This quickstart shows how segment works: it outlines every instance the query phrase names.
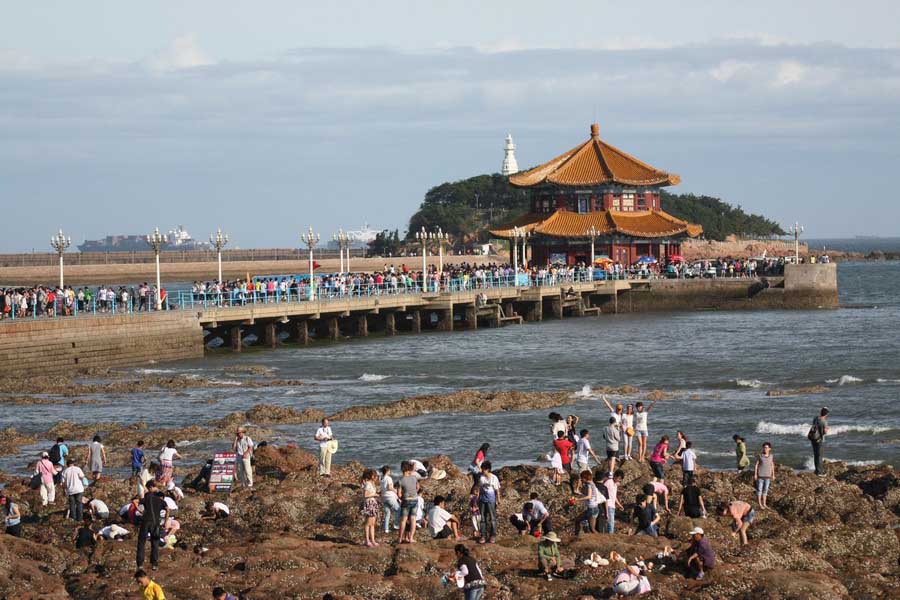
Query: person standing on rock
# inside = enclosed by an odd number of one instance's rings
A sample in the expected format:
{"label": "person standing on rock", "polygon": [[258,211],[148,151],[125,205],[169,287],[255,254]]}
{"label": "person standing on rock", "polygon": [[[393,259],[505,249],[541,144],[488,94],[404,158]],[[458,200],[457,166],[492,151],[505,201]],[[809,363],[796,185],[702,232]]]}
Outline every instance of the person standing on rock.
{"label": "person standing on rock", "polygon": [[375,538],[376,520],[378,516],[379,495],[377,486],[378,478],[377,472],[373,469],[365,469],[361,477],[361,482],[363,486],[363,500],[360,512],[366,518],[364,530],[366,539],[365,544],[368,547],[375,547],[379,546]]}
{"label": "person standing on rock", "polygon": [[622,427],[621,431],[624,437],[624,452],[622,458],[627,461],[633,459],[633,451],[632,451],[633,439],[635,435],[634,422],[634,406],[629,403],[626,407],[622,422]]}
{"label": "person standing on rock", "polygon": [[320,452],[320,457],[319,472],[320,476],[330,477],[332,455],[330,442],[334,439],[332,429],[330,426],[329,420],[326,418],[321,420],[321,427],[317,429],[315,436],[315,440],[319,442]]}
{"label": "person standing on rock", "polygon": [[590,443],[590,431],[583,428],[580,432],[580,436],[576,446],[576,462],[579,475],[582,471],[589,470],[589,460],[592,456],[599,466],[602,462],[593,450]]}
{"label": "person standing on rock", "polygon": [[468,548],[462,544],[457,544],[454,548],[455,555],[457,560],[455,573],[450,574],[446,574],[447,578],[452,577],[463,582],[462,588],[464,596],[464,600],[480,600],[483,596],[486,585],[481,569],[476,560],[471,556]]}
{"label": "person standing on rock", "polygon": [[653,400],[649,406],[645,410],[643,402],[637,402],[635,406],[634,425],[635,435],[638,439],[639,444],[638,457],[638,461],[643,463],[647,456],[648,420],[648,415],[657,401]]}
{"label": "person standing on rock", "polygon": [[92,478],[95,483],[100,480],[106,459],[105,447],[101,444],[101,436],[95,435],[92,442],[88,447],[86,453],[86,460],[89,470],[92,474]]}
{"label": "person standing on rock", "polygon": [[381,497],[383,505],[384,517],[384,534],[390,533],[391,520],[393,516],[394,524],[394,529],[398,529],[400,520],[400,505],[397,494],[391,474],[391,469],[388,465],[384,465],[381,469]]}
{"label": "person standing on rock", "polygon": [[58,437],[54,446],[50,448],[49,455],[50,459],[58,468],[57,473],[54,479],[56,484],[61,484],[61,473],[66,467],[67,454],[69,454],[69,450],[62,437]]}
{"label": "person standing on rock", "polygon": [[168,510],[162,497],[158,492],[157,484],[154,480],[147,483],[147,491],[142,500],[143,514],[141,525],[137,538],[136,564],[139,570],[143,566],[145,555],[145,545],[149,538],[151,546],[151,570],[157,570],[160,533],[160,529],[164,519],[168,519]]}
{"label": "person standing on rock", "polygon": [[665,479],[665,475],[664,468],[667,461],[670,457],[668,453],[669,442],[669,438],[667,435],[663,435],[658,443],[655,447],[652,454],[649,459],[650,466],[656,478],[662,481]]}
{"label": "person standing on rock", "polygon": [[771,451],[771,443],[765,442],[762,447],[762,451],[758,456],[754,472],[754,480],[756,484],[758,503],[761,509],[767,509],[767,497],[771,483],[775,478],[775,466],[774,457]]}
{"label": "person standing on rock", "polygon": [[487,452],[490,448],[490,444],[486,443],[481,445],[469,467],[469,471],[472,475],[474,484],[477,484],[481,473],[481,465],[486,459]]}
{"label": "person standing on rock", "polygon": [[616,463],[616,458],[619,450],[620,436],[620,426],[617,421],[616,417],[611,416],[608,425],[604,430],[604,438],[606,445],[606,452],[608,463],[608,472],[610,475],[615,471]]}
{"label": "person standing on rock", "polygon": [[0,513],[4,519],[5,533],[17,537],[22,537],[21,528],[21,514],[18,505],[4,494],[0,493]]}
{"label": "person standing on rock", "polygon": [[741,472],[749,466],[750,460],[747,455],[746,444],[744,438],[737,434],[733,435],[733,440],[735,443],[735,451],[737,464],[736,465],[738,472]]}
{"label": "person standing on rock", "polygon": [[416,527],[416,513],[418,508],[419,478],[414,474],[413,467],[408,461],[404,461],[401,465],[402,476],[399,482],[399,495],[401,507],[400,512],[400,524],[399,539],[400,543],[414,543],[414,538]]}
{"label": "person standing on rock", "polygon": [[574,499],[577,501],[583,501],[585,504],[585,508],[582,514],[576,518],[575,523],[574,536],[578,537],[582,530],[583,525],[587,523],[589,533],[598,533],[597,526],[597,522],[600,512],[600,504],[605,502],[605,498],[600,492],[593,480],[593,475],[588,469],[580,473],[580,490],[581,496]]}
{"label": "person standing on rock", "polygon": [[75,460],[70,458],[67,462],[68,466],[62,473],[62,482],[66,489],[69,507],[69,515],[76,523],[80,523],[83,517],[82,498],[84,491],[84,486],[86,479],[82,470],[76,465]]}
{"label": "person standing on rock", "polygon": [[40,475],[41,481],[40,493],[43,507],[55,502],[55,485],[54,480],[56,473],[56,467],[51,461],[47,452],[43,452],[40,459],[37,464],[35,473]]}
{"label": "person standing on rock", "polygon": [[170,439],[165,446],[160,452],[158,458],[160,466],[157,478],[162,485],[166,485],[173,479],[174,473],[174,460],[184,458],[177,452],[175,441]]}
{"label": "person standing on rock", "polygon": [[237,456],[237,476],[242,485],[248,489],[252,488],[253,483],[252,455],[254,446],[251,438],[247,435],[245,427],[238,427],[235,438],[233,442],[233,449]]}
{"label": "person standing on rock", "polygon": [[480,491],[478,504],[481,517],[481,538],[478,543],[495,543],[497,530],[497,509],[500,503],[500,482],[496,475],[491,472],[492,466],[491,461],[483,461],[482,466],[482,472],[479,482]]}
{"label": "person standing on rock", "polygon": [[825,475],[823,464],[822,446],[823,446],[825,437],[828,433],[827,417],[830,411],[827,407],[822,407],[820,411],[820,415],[814,418],[812,425],[807,436],[812,445],[815,474],[821,477]]}

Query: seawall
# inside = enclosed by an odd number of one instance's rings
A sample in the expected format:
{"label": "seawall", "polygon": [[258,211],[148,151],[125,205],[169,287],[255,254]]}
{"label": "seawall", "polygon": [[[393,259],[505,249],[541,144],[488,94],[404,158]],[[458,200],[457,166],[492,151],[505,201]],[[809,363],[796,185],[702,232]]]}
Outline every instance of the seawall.
{"label": "seawall", "polygon": [[94,368],[135,366],[156,361],[189,359],[203,357],[203,332],[196,317],[188,312],[174,312],[134,315],[107,315],[49,319],[22,319],[0,323],[0,362],[3,366],[2,375],[27,376],[41,374],[61,374]]}

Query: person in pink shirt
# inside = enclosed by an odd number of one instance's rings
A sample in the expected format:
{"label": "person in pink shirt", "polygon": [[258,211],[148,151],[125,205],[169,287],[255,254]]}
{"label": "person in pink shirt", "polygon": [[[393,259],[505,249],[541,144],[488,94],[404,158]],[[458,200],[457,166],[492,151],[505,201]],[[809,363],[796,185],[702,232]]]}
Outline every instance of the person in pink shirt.
{"label": "person in pink shirt", "polygon": [[664,480],[665,478],[664,468],[667,461],[670,457],[668,453],[669,441],[669,437],[665,435],[661,437],[660,441],[655,447],[649,461],[652,470],[657,479]]}
{"label": "person in pink shirt", "polygon": [[665,483],[654,478],[650,483],[653,487],[655,496],[657,500],[657,508],[659,508],[659,497],[662,496],[662,508],[668,513],[670,512],[669,503],[669,489],[665,484]]}
{"label": "person in pink shirt", "polygon": [[723,502],[719,507],[719,513],[723,516],[729,516],[733,519],[732,526],[732,536],[740,539],[740,544],[745,546],[748,542],[747,533],[755,515],[753,508],[749,503],[737,500],[729,502]]}
{"label": "person in pink shirt", "polygon": [[41,479],[41,484],[40,491],[42,502],[42,506],[46,506],[55,502],[55,492],[54,477],[56,473],[56,468],[50,460],[48,452],[43,452],[40,459],[37,464],[35,474],[40,475]]}
{"label": "person in pink shirt", "polygon": [[616,470],[612,477],[608,477],[603,484],[605,490],[607,518],[607,533],[611,534],[615,532],[615,514],[616,508],[624,511],[624,507],[617,499],[618,488],[624,477],[624,472],[621,470]]}

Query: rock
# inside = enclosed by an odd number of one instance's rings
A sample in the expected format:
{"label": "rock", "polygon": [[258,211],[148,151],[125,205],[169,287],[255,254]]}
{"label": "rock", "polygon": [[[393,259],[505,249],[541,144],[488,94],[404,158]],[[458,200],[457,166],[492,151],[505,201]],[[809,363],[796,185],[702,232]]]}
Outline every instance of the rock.
{"label": "rock", "polygon": [[211,425],[228,428],[249,423],[264,425],[269,424],[297,424],[317,422],[322,420],[325,416],[325,412],[315,409],[306,409],[299,411],[290,407],[268,404],[257,404],[245,412],[238,412],[232,413],[221,419],[210,421]]}
{"label": "rock", "polygon": [[784,390],[772,389],[767,391],[765,396],[775,397],[791,395],[814,394],[818,394],[828,392],[829,388],[819,385],[810,386],[793,389],[782,389]]}

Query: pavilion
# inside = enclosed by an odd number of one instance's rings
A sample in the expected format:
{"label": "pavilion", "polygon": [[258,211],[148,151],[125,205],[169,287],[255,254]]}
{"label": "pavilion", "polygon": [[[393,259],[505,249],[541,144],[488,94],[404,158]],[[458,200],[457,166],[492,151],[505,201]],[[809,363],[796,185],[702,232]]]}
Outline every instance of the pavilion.
{"label": "pavilion", "polygon": [[660,188],[680,183],[679,175],[658,170],[600,139],[597,123],[591,125],[591,137],[587,141],[539,166],[510,176],[509,181],[512,186],[529,190],[531,203],[529,213],[490,231],[495,237],[512,240],[526,232],[532,264],[564,263],[568,265],[592,262],[591,247],[593,243],[595,257],[605,255],[614,261],[629,265],[646,255],[662,260],[680,253],[681,243],[685,238],[694,238],[702,234],[702,227],[679,219],[663,211],[660,206]]}

